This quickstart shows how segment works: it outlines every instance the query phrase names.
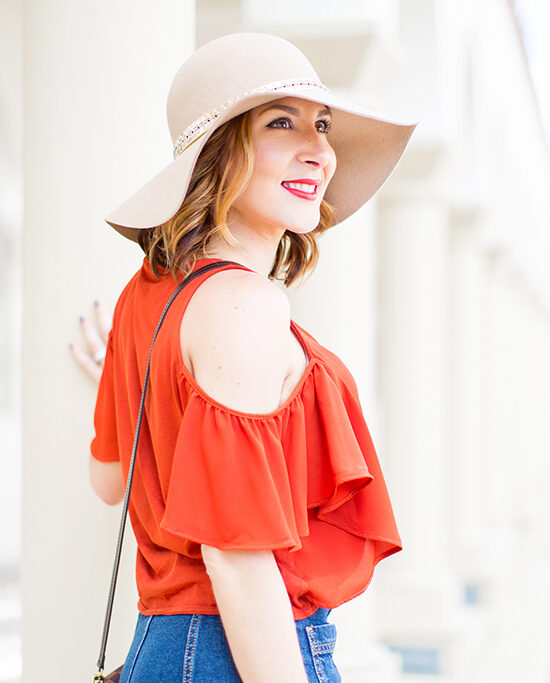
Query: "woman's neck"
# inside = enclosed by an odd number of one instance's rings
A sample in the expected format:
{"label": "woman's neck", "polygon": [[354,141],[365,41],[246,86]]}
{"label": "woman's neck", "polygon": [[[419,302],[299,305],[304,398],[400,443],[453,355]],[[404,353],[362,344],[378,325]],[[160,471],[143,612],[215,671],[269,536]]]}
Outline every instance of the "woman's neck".
{"label": "woman's neck", "polygon": [[206,252],[206,258],[216,258],[226,260],[234,261],[254,271],[263,277],[267,279],[273,267],[274,255],[270,250],[270,252],[257,250],[245,250],[238,247],[231,247],[227,245],[220,245],[216,246],[208,245]]}

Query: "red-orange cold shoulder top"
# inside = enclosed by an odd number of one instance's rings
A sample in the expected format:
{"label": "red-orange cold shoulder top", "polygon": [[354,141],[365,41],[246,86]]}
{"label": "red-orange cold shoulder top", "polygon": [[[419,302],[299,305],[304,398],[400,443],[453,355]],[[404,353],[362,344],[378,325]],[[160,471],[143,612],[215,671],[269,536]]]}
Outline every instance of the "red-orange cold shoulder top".
{"label": "red-orange cold shoulder top", "polygon": [[[144,413],[128,511],[137,542],[136,575],[139,611],[145,615],[184,613],[220,614],[202,557],[200,543],[224,549],[272,549],[297,620],[311,615],[318,607],[333,608],[361,594],[370,583],[376,563],[403,548],[383,476],[361,407],[356,383],[344,363],[292,320],[291,328],[310,358],[296,389],[279,408],[267,414],[248,413],[227,407],[205,393],[182,361],[180,342],[180,323],[190,297],[207,277],[225,268],[251,269],[237,264],[216,268],[193,279],[174,300],[166,315],[153,348]],[[167,271],[159,281],[154,277],[147,256],[141,268],[129,281],[116,303],[94,414],[95,435],[90,445],[92,457],[105,462],[120,460],[125,481],[128,473],[148,354],[158,320],[177,283]],[[195,269],[221,259],[203,258],[196,261]]]}

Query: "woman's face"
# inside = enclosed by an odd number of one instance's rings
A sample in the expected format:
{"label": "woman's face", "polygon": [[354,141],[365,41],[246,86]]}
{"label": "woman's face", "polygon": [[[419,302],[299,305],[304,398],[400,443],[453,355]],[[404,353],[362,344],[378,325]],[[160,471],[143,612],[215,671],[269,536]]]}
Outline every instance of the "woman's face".
{"label": "woman's face", "polygon": [[[232,217],[240,223],[271,234],[278,241],[286,229],[296,233],[307,233],[314,229],[320,221],[320,204],[329,183],[336,169],[336,157],[327,132],[331,122],[331,113],[324,105],[294,97],[284,97],[259,106],[251,110],[251,128],[255,159],[253,174],[245,191],[233,205],[234,212]],[[287,189],[289,182],[300,182],[303,187]]]}

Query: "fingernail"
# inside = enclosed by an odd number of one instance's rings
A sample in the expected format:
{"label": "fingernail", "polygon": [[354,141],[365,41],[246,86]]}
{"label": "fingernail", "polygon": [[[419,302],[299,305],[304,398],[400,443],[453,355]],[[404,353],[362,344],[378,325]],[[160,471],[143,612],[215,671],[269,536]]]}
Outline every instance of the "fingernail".
{"label": "fingernail", "polygon": [[72,349],[73,349],[73,343],[69,343],[69,348]]}
{"label": "fingernail", "polygon": [[96,306],[96,308],[99,304],[98,300],[94,300],[94,306]]}
{"label": "fingernail", "polygon": [[84,317],[82,316],[81,315],[79,319],[81,321],[79,322],[83,322],[84,321]]}

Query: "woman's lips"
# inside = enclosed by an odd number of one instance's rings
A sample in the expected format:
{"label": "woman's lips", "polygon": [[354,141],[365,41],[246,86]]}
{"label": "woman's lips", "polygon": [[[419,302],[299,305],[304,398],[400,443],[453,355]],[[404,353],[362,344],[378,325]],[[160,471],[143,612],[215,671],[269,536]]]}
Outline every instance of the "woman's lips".
{"label": "woman's lips", "polygon": [[293,188],[289,188],[283,185],[280,185],[286,190],[300,198],[306,199],[311,201],[317,199],[317,185],[316,185],[313,193],[307,193]]}

